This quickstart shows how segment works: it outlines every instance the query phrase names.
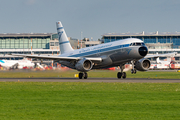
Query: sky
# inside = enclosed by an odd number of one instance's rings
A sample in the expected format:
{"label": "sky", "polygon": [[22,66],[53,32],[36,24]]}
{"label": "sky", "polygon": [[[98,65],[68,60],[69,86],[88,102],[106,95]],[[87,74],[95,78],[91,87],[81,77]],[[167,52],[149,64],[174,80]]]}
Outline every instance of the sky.
{"label": "sky", "polygon": [[180,0],[0,0],[0,33],[56,33],[56,21],[61,21],[68,37],[80,39],[86,37],[94,40],[101,39],[102,35],[106,33],[128,33],[126,32],[135,33],[139,33],[143,31],[148,32],[157,32],[155,31],[164,32],[180,32]]}

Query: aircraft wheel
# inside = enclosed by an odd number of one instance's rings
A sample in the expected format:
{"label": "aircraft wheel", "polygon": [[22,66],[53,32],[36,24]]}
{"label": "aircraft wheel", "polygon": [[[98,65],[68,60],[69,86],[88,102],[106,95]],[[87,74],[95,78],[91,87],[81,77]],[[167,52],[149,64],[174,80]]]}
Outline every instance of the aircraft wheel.
{"label": "aircraft wheel", "polygon": [[83,73],[79,73],[79,79],[82,79],[83,77]]}
{"label": "aircraft wheel", "polygon": [[132,70],[131,68],[131,74],[135,73],[134,72],[133,68]]}
{"label": "aircraft wheel", "polygon": [[131,73],[134,74],[136,74],[136,69],[131,69]]}
{"label": "aircraft wheel", "polygon": [[122,74],[122,78],[125,79],[126,77],[126,72],[123,72]]}
{"label": "aircraft wheel", "polygon": [[88,74],[86,73],[84,73],[84,79],[87,79],[88,78]]}
{"label": "aircraft wheel", "polygon": [[117,78],[120,79],[122,75],[122,73],[120,72],[117,73]]}

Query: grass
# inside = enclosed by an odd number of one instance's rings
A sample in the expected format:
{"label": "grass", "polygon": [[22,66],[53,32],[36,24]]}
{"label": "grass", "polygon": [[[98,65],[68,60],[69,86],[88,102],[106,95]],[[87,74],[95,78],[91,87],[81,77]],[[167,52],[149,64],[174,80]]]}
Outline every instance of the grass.
{"label": "grass", "polygon": [[[25,70],[23,71],[1,71],[0,74],[0,78],[30,78],[35,77],[33,78],[44,77],[56,77],[54,78],[63,77],[69,77],[73,78],[75,74],[78,74],[78,71],[71,70],[69,71],[33,71]],[[150,71],[142,72],[138,71],[137,74],[131,74],[129,70],[127,73],[127,78],[144,78],[161,79],[180,79],[180,72],[172,71]],[[117,76],[117,71],[101,70],[93,70],[88,72],[88,77],[91,78],[116,78]]]}
{"label": "grass", "polygon": [[79,82],[75,83],[63,82],[64,83],[34,82],[0,82],[0,119],[5,120],[22,120],[27,119],[50,120],[82,120],[87,119],[102,120],[112,120],[127,119],[132,120],[137,119],[146,120],[151,119],[155,120],[164,119],[168,120],[169,119],[173,120],[175,119],[179,119],[180,115],[180,84],[178,83],[83,83]]}

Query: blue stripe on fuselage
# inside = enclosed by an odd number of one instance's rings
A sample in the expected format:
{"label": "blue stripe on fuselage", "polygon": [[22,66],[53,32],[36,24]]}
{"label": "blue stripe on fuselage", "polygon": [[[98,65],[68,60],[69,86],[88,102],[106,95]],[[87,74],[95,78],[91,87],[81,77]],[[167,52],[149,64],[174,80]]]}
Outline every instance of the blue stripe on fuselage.
{"label": "blue stripe on fuselage", "polygon": [[[70,57],[76,57],[87,56],[99,53],[104,52],[106,52],[118,49],[122,48],[129,47],[130,44],[123,44],[125,45],[120,45],[106,48],[102,49],[95,50],[87,52],[85,52],[73,55],[69,56]],[[88,48],[87,47],[87,49],[88,49]]]}

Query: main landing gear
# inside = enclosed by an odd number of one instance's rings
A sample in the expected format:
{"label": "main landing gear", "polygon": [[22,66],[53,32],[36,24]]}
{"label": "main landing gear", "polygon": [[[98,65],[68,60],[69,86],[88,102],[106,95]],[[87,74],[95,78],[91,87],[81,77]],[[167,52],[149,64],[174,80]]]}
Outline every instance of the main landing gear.
{"label": "main landing gear", "polygon": [[126,77],[126,72],[118,72],[117,74],[117,78],[120,79],[121,79],[121,76],[124,80]]}
{"label": "main landing gear", "polygon": [[121,76],[124,80],[126,77],[126,72],[123,72],[124,66],[125,65],[121,65],[120,68],[121,70],[122,71],[117,73],[117,78],[120,79],[121,79]]}
{"label": "main landing gear", "polygon": [[82,72],[80,73],[79,74],[79,79],[84,79],[82,78],[87,79],[88,78],[88,74],[86,72]]}

